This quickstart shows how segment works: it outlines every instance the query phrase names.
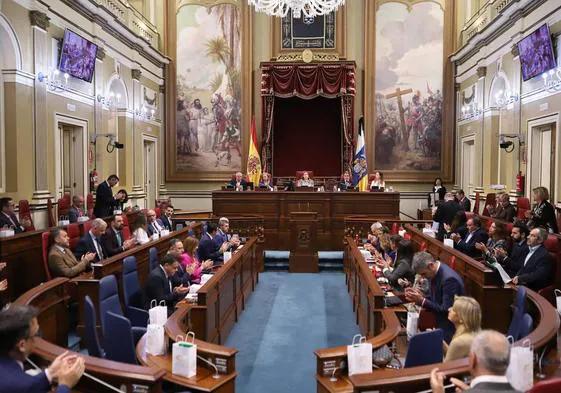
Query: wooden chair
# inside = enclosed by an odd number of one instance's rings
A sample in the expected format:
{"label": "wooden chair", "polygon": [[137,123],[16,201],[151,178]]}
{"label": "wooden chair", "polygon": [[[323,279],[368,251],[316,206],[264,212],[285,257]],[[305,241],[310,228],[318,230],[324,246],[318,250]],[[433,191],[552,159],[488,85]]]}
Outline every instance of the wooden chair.
{"label": "wooden chair", "polygon": [[27,200],[20,200],[19,203],[19,220],[21,224],[22,219],[27,219],[31,222],[30,226],[25,228],[26,233],[27,232],[34,231],[36,230],[32,220],[30,208],[29,203]]}
{"label": "wooden chair", "polygon": [[70,223],[66,228],[67,233],[69,237],[69,240],[70,248],[73,252],[74,251],[80,240],[80,225],[77,223]]}
{"label": "wooden chair", "polygon": [[525,212],[529,210],[530,210],[530,202],[528,198],[524,197],[519,197],[518,196],[516,206],[517,204],[517,218],[524,220],[526,219],[525,216]]}
{"label": "wooden chair", "polygon": [[477,214],[479,214],[480,204],[480,194],[481,193],[477,192],[475,194],[475,199],[473,208],[473,212]]}
{"label": "wooden chair", "polygon": [[86,202],[87,214],[90,219],[96,218],[95,217],[94,213],[93,215],[94,203],[94,198],[92,193],[88,193],[86,197]]}
{"label": "wooden chair", "polygon": [[58,212],[57,217],[66,216],[68,216],[69,210],[71,206],[71,198],[69,193],[65,193],[62,198],[58,199],[57,204],[58,208]]}
{"label": "wooden chair", "polygon": [[48,262],[48,255],[50,247],[50,233],[47,231],[41,234],[41,238],[42,254],[43,264],[47,280],[51,280],[51,275]]}
{"label": "wooden chair", "polygon": [[298,180],[302,179],[304,171],[305,172],[307,172],[309,176],[310,179],[314,179],[314,175],[313,171],[309,170],[300,170],[296,171],[296,180]]}

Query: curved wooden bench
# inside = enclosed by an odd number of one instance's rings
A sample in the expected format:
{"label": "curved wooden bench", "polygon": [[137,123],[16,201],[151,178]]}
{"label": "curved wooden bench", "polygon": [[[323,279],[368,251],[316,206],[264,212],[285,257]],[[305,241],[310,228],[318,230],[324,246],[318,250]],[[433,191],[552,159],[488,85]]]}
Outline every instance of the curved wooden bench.
{"label": "curved wooden bench", "polygon": [[[68,350],[66,347],[68,330],[68,318],[67,303],[70,298],[67,291],[68,279],[64,278],[57,278],[40,285],[27,292],[15,301],[13,305],[31,305],[37,307],[40,312],[38,318],[40,325],[42,337],[35,338],[35,348],[32,355],[39,363],[44,365],[52,360],[62,353]],[[126,364],[89,356],[81,356],[85,359],[86,372],[117,388],[125,386],[129,392],[134,390],[133,385],[145,387],[147,392],[162,393],[161,383],[165,373],[163,369]],[[97,382],[83,376],[75,390],[86,393],[111,392]]]}

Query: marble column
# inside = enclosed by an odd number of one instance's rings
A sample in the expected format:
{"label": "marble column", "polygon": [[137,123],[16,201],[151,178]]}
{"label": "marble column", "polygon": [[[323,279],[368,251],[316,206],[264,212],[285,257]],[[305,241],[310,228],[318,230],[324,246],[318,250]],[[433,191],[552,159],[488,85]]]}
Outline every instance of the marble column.
{"label": "marble column", "polygon": [[[94,104],[94,123],[93,132],[90,134],[93,136],[104,133],[103,126],[103,102],[99,101],[97,97],[101,97],[105,95],[103,83],[104,82],[103,73],[103,64],[106,54],[104,48],[99,45],[96,57],[95,77],[94,94],[95,99]],[[103,160],[102,155],[100,152],[103,146],[101,138],[100,140],[96,140],[95,157],[95,161],[91,169],[95,168],[99,176],[104,173],[103,170]],[[99,183],[105,179],[99,178]]]}
{"label": "marble column", "polygon": [[[140,102],[141,90],[140,78],[142,73],[140,69],[132,69],[131,71],[133,88],[132,89],[132,98],[134,114],[132,123],[133,147],[132,153],[133,161],[133,167],[131,197],[140,205],[144,205],[144,207],[149,207],[146,203],[145,198],[143,162],[143,148],[140,133],[137,133],[137,129],[141,126],[142,121],[137,114],[137,111],[140,111],[142,107],[142,103]],[[139,204],[140,199],[144,199],[144,204]]]}
{"label": "marble column", "polygon": [[165,145],[167,138],[167,125],[165,122],[166,105],[165,100],[165,86],[161,84],[159,91],[158,108],[157,112],[158,114],[158,118],[161,123],[159,138],[159,148],[160,152],[159,157],[160,157],[159,162],[160,169],[159,182],[159,189],[158,194],[160,198],[166,196],[168,192],[166,186],[165,178],[166,174],[165,165],[166,165],[165,154]]}
{"label": "marble column", "polygon": [[[34,153],[33,157],[34,161],[34,192],[30,203],[34,209],[45,206],[49,198],[54,198],[49,190],[48,177],[48,168],[52,167],[49,162],[48,151],[48,141],[49,137],[48,133],[47,98],[47,85],[45,81],[41,82],[36,78],[34,83],[33,102],[33,145]],[[40,71],[45,75],[49,75],[51,66],[49,63],[47,49],[51,47],[47,33],[50,23],[50,19],[44,12],[34,10],[29,12],[29,16],[32,29],[33,72],[37,75]]]}

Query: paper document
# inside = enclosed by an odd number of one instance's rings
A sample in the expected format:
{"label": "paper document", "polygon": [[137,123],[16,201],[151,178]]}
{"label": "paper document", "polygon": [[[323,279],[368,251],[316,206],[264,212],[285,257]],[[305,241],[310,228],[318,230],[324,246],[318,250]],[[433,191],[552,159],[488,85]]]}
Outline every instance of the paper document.
{"label": "paper document", "polygon": [[209,279],[213,277],[213,275],[211,274],[203,274],[200,281],[201,285],[204,285]]}
{"label": "paper document", "polygon": [[504,269],[499,263],[495,263],[497,264],[493,264],[493,265],[498,271],[504,283],[506,284],[512,281],[512,279]]}

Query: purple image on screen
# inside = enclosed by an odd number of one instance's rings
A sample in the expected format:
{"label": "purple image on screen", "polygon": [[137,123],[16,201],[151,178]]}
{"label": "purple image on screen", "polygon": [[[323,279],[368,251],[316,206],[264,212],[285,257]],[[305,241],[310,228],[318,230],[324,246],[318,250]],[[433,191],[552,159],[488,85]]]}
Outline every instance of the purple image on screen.
{"label": "purple image on screen", "polygon": [[556,63],[549,28],[547,24],[544,25],[519,42],[518,46],[520,57],[523,80],[526,81],[556,67]]}
{"label": "purple image on screen", "polygon": [[70,30],[66,30],[62,46],[59,68],[60,71],[89,82],[91,82],[94,70],[97,50],[97,45],[83,38]]}

